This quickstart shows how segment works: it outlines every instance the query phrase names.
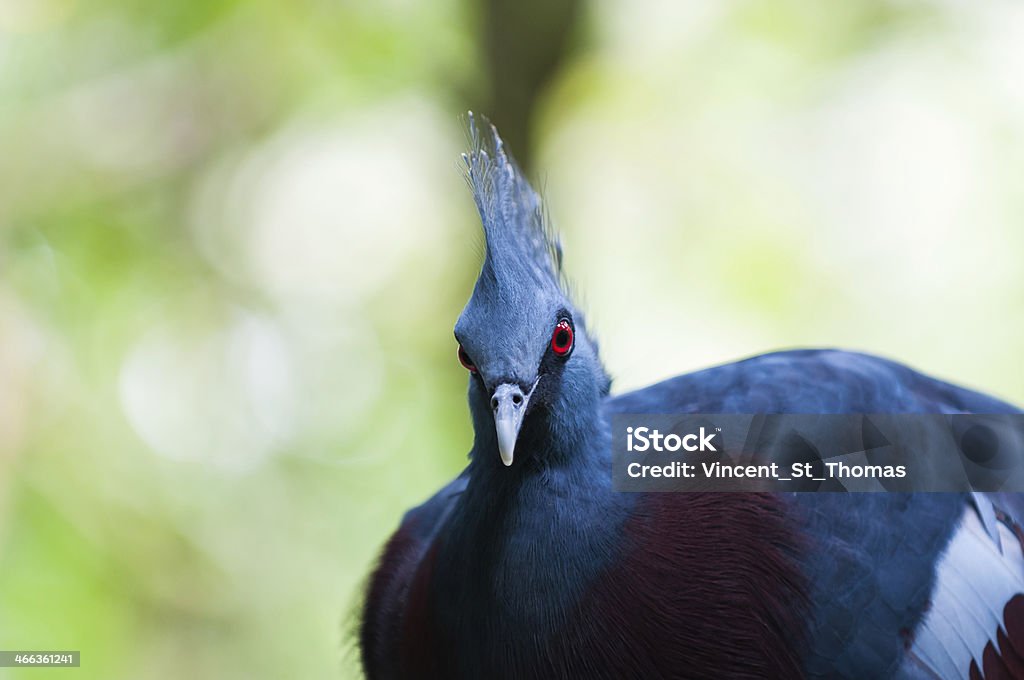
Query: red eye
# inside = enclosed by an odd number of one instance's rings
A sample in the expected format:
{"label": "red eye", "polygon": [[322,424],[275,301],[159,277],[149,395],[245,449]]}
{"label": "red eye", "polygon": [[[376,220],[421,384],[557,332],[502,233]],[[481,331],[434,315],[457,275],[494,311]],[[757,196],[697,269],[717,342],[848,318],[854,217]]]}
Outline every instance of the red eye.
{"label": "red eye", "polygon": [[461,364],[472,373],[477,373],[477,368],[470,358],[461,344],[460,343],[458,350],[458,357]]}
{"label": "red eye", "polygon": [[556,355],[564,357],[570,353],[573,347],[574,339],[574,332],[567,319],[562,319],[556,325],[553,332],[551,342],[551,349]]}

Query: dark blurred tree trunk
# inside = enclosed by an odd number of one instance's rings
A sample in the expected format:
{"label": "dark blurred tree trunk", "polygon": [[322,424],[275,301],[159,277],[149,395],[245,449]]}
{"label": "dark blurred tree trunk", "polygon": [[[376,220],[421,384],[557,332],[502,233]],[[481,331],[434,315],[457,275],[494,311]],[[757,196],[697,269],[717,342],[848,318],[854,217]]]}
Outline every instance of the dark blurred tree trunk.
{"label": "dark blurred tree trunk", "polygon": [[523,169],[527,171],[532,167],[532,122],[537,100],[569,52],[571,36],[580,14],[581,0],[483,0],[481,4],[483,27],[483,51],[487,59],[490,91],[489,106],[483,111],[498,127],[505,141]]}

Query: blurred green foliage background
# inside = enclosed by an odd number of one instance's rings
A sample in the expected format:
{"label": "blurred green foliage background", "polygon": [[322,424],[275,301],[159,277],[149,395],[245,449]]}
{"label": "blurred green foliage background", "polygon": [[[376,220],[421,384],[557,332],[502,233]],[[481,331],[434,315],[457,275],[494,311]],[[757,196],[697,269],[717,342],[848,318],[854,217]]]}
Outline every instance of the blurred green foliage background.
{"label": "blurred green foliage background", "polygon": [[490,114],[541,184],[617,390],[748,354],[791,346],[839,346],[876,352],[1024,404],[1024,6],[1013,0],[710,1],[327,1],[0,0],[0,649],[81,649],[81,669],[0,671],[0,678],[357,678],[350,633],[364,575],[401,514],[461,470],[472,438],[451,328],[479,267],[480,243],[472,204],[455,164],[465,142],[459,117],[469,107]]}

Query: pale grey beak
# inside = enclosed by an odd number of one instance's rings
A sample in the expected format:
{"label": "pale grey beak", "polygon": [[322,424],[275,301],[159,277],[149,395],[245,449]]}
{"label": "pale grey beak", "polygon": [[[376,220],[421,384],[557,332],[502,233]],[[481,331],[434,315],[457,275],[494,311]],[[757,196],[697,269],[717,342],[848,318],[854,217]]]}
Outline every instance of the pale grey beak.
{"label": "pale grey beak", "polygon": [[512,466],[515,446],[529,400],[533,393],[539,380],[539,376],[528,393],[524,394],[518,385],[509,383],[501,384],[495,389],[490,402],[494,415],[499,453],[505,466]]}

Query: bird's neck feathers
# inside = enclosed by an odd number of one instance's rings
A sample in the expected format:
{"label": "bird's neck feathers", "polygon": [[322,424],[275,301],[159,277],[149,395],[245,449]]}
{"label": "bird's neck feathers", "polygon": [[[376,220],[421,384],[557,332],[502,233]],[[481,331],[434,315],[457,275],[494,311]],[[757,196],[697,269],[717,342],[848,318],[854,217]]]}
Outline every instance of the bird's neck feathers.
{"label": "bird's neck feathers", "polygon": [[[502,465],[490,434],[478,430],[467,484],[439,538],[438,575],[434,585],[438,600],[447,603],[438,613],[442,626],[488,625],[497,639],[508,639],[525,649],[556,635],[579,599],[617,552],[617,538],[634,498],[631,494],[614,494],[606,460],[611,434],[600,418],[575,418],[552,427],[550,414],[531,414],[534,426],[516,450],[523,452],[509,468]],[[576,437],[571,453],[560,449],[561,443]],[[448,611],[462,611],[459,620],[447,621]],[[544,593],[545,606],[537,606],[537,594]],[[461,610],[449,604],[457,600],[464,606]]]}

